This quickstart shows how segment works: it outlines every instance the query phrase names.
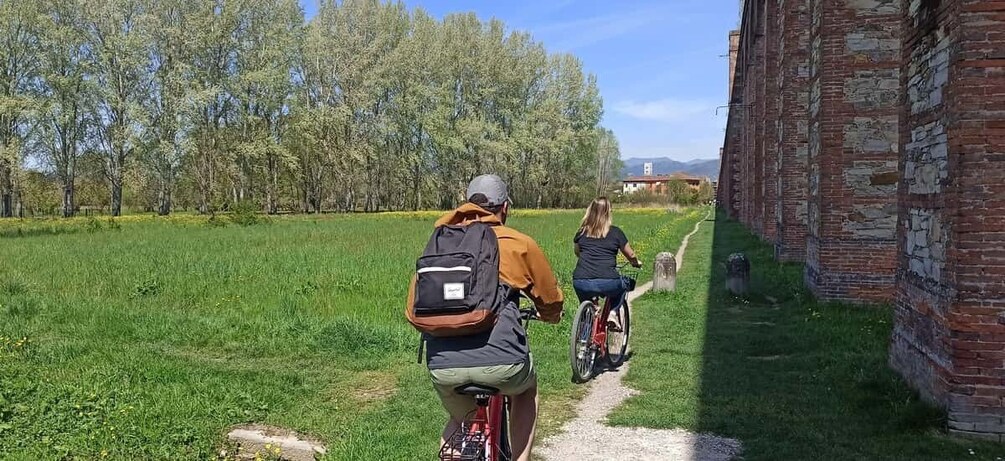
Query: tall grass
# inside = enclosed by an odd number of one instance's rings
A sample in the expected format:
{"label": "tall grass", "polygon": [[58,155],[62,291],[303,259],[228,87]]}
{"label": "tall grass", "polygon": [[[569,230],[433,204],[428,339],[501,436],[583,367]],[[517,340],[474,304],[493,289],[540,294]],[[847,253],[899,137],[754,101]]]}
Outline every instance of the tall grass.
{"label": "tall grass", "polygon": [[[416,334],[402,317],[407,282],[428,236],[435,213],[278,218],[264,225],[210,226],[199,216],[171,219],[133,218],[91,229],[76,229],[89,221],[71,221],[64,232],[25,233],[0,244],[0,339],[0,397],[0,459],[211,459],[220,447],[223,433],[234,424],[257,422],[284,426],[319,437],[330,445],[329,459],[426,459],[433,452],[443,414],[421,365],[415,363]],[[545,400],[543,420],[553,428],[578,390],[569,381],[565,350],[569,320],[560,327],[533,325],[531,339]],[[510,220],[513,226],[532,235],[546,251],[574,308],[570,279],[575,260],[571,243],[580,212],[520,212]],[[697,212],[617,211],[616,220],[648,260],[701,217]]]}

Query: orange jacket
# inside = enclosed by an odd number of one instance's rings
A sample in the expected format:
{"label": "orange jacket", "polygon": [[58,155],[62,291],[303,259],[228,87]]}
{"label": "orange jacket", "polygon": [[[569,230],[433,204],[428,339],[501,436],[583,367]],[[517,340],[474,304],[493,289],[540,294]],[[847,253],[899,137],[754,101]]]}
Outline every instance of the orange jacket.
{"label": "orange jacket", "polygon": [[[474,204],[467,203],[452,211],[447,213],[435,222],[435,226],[464,224],[479,221],[491,225],[498,239],[500,255],[499,260],[501,281],[521,291],[533,301],[541,318],[546,321],[556,321],[561,318],[564,296],[559,287],[551,267],[543,252],[533,239],[517,231],[502,224],[498,217]],[[413,306],[415,282],[413,278],[408,295],[408,306]]]}

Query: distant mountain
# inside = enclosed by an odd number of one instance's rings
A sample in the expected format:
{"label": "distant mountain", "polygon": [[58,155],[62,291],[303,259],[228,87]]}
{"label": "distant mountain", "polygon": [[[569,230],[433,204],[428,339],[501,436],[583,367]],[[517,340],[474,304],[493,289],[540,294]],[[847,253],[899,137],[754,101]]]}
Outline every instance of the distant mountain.
{"label": "distant mountain", "polygon": [[648,162],[653,162],[653,174],[669,174],[677,172],[683,172],[691,175],[700,177],[707,176],[717,181],[720,163],[719,159],[702,159],[685,162],[676,161],[669,158],[630,158],[623,160],[624,166],[622,173],[622,177],[642,175],[644,172],[644,164]]}

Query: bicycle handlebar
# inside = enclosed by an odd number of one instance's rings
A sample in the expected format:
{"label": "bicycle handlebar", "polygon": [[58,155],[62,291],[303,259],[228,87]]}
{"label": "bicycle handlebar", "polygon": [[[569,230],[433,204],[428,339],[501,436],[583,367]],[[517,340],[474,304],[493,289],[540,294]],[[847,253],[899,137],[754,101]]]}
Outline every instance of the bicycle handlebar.
{"label": "bicycle handlebar", "polygon": [[617,269],[620,270],[625,269],[630,267],[633,268],[637,268],[635,269],[641,268],[641,260],[639,260],[639,266],[634,266],[631,262],[627,261],[617,266]]}

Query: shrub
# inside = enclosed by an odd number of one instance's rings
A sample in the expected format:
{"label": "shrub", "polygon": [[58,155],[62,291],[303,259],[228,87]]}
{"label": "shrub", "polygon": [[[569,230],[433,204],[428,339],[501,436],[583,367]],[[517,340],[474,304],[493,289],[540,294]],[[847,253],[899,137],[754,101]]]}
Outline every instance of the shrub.
{"label": "shrub", "polygon": [[231,208],[230,220],[234,223],[243,226],[249,226],[268,222],[267,218],[260,215],[258,204],[249,200],[245,200],[233,204]]}

